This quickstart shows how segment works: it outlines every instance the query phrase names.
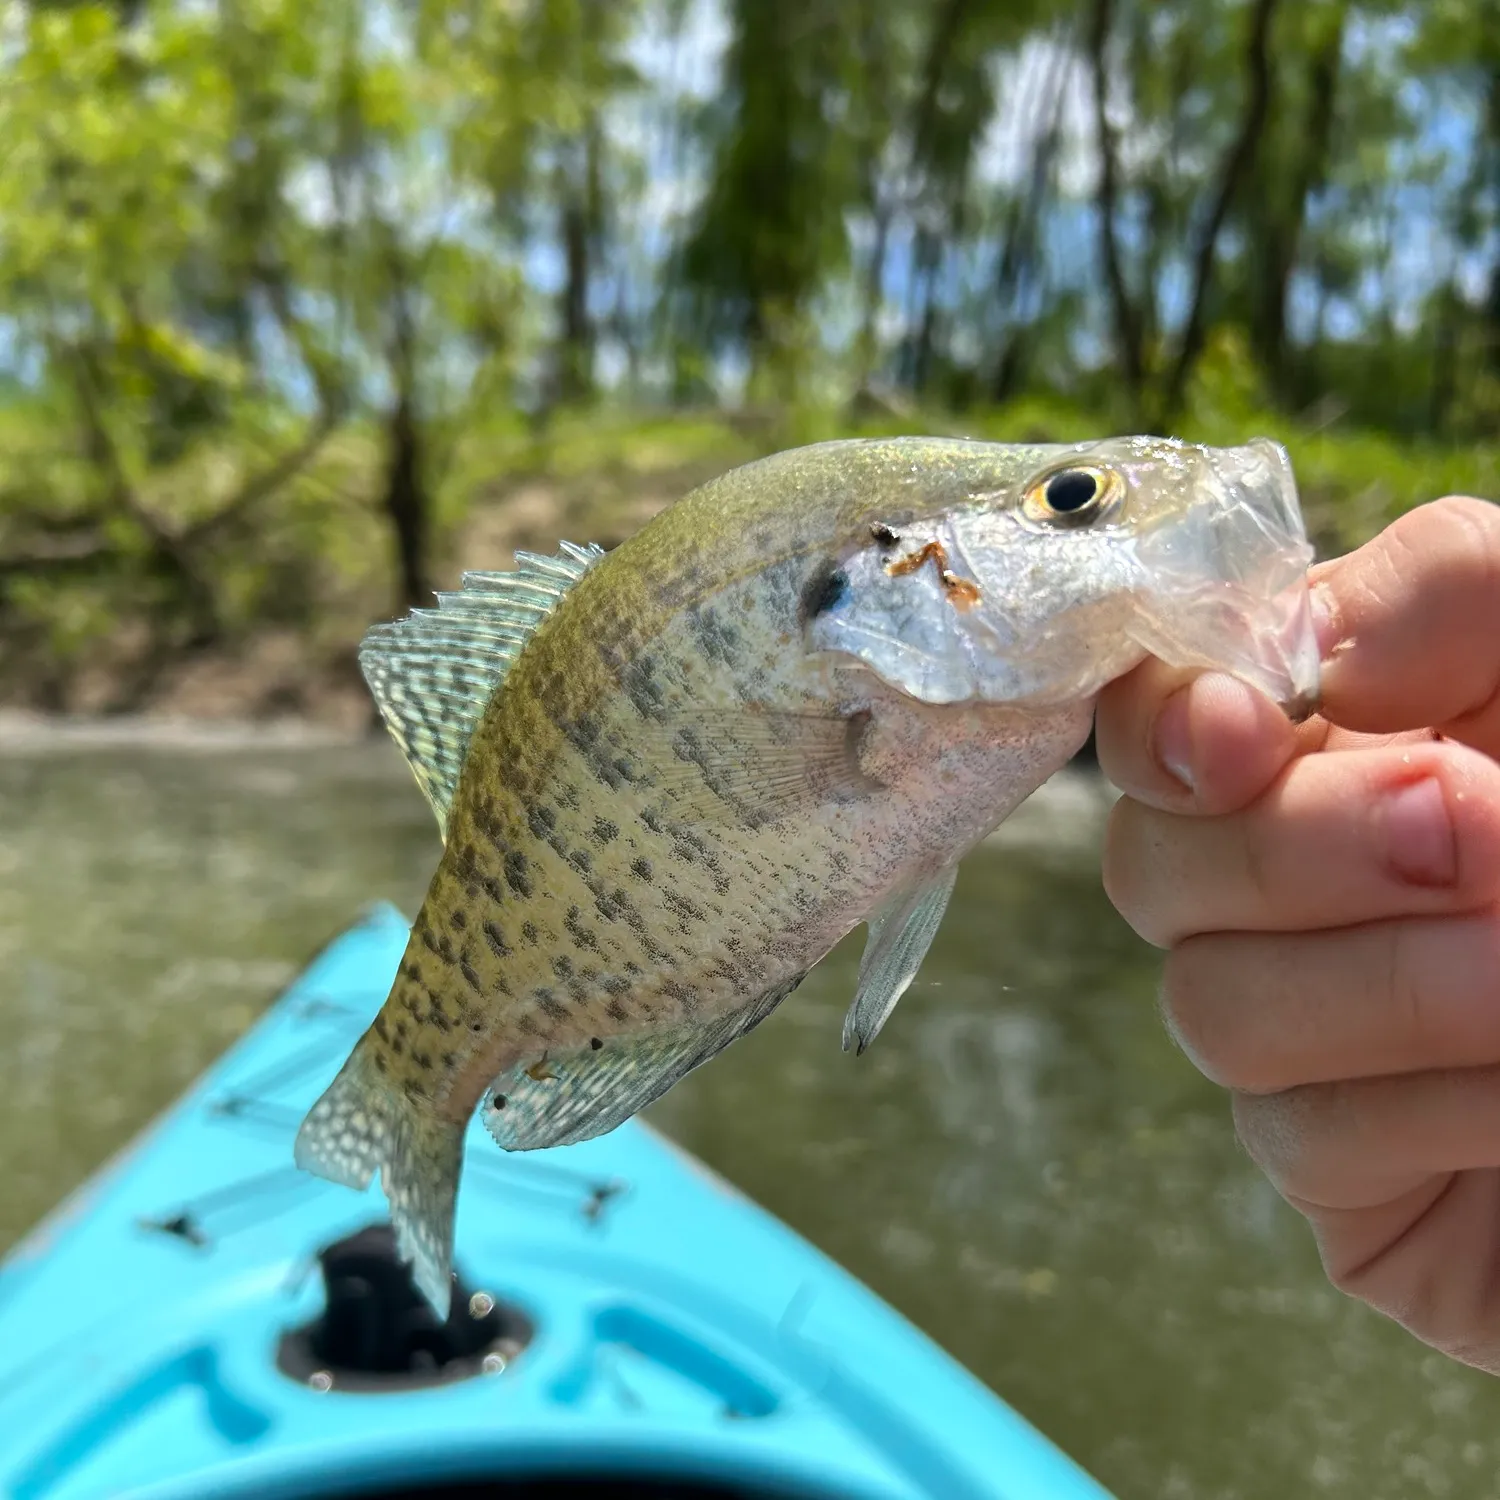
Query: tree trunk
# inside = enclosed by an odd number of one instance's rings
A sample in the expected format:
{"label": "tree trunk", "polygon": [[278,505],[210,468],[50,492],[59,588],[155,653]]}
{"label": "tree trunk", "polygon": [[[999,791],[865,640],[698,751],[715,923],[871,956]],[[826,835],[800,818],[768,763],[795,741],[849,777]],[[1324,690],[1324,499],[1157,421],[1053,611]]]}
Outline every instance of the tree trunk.
{"label": "tree trunk", "polygon": [[423,443],[416,393],[417,371],[416,331],[405,265],[392,237],[390,255],[392,329],[389,356],[390,373],[397,395],[388,418],[384,507],[391,529],[401,607],[409,609],[427,606],[432,602],[428,573],[431,508],[425,485]]}
{"label": "tree trunk", "polygon": [[408,609],[422,607],[432,602],[428,579],[428,537],[429,507],[422,482],[420,433],[410,391],[403,388],[390,414],[387,426],[387,456],[384,506],[391,525],[401,607]]}
{"label": "tree trunk", "polygon": [[1241,126],[1225,160],[1217,192],[1195,247],[1193,283],[1189,312],[1163,395],[1162,415],[1169,424],[1180,411],[1187,384],[1202,348],[1206,332],[1207,303],[1221,230],[1240,184],[1253,162],[1267,119],[1271,86],[1271,68],[1268,44],[1270,27],[1278,0],[1256,0],[1251,19],[1245,57],[1247,96]]}
{"label": "tree trunk", "polygon": [[1117,352],[1126,386],[1134,406],[1140,407],[1144,381],[1144,358],[1139,317],[1125,279],[1118,237],[1118,163],[1115,137],[1108,119],[1106,53],[1113,16],[1113,0],[1093,0],[1088,31],[1088,49],[1093,71],[1095,131],[1100,164],[1096,196],[1102,260],[1109,292]]}
{"label": "tree trunk", "polygon": [[1276,400],[1284,399],[1288,349],[1287,308],[1291,278],[1299,256],[1309,200],[1324,184],[1334,123],[1347,11],[1341,7],[1325,38],[1312,57],[1308,68],[1306,109],[1299,134],[1302,143],[1297,173],[1288,193],[1284,215],[1272,211],[1273,194],[1258,210],[1263,217],[1262,242],[1258,258],[1259,286],[1253,325],[1259,359]]}

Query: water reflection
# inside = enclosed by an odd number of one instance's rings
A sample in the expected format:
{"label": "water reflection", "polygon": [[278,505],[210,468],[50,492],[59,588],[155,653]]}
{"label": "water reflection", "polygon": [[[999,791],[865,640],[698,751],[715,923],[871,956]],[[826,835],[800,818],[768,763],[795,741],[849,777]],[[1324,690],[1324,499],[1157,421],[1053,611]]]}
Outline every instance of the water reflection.
{"label": "water reflection", "polygon": [[[852,993],[860,940],[843,945],[768,1023],[666,1097],[652,1119],[867,1280],[1129,1500],[1280,1500],[1288,1494],[1371,1500],[1492,1496],[1500,1463],[1500,1386],[1430,1355],[1326,1286],[1307,1235],[1234,1146],[1223,1101],[1169,1046],[1154,1015],[1157,960],[1113,916],[1097,881],[1101,801],[1081,785],[1026,813],[965,868],[934,955],[870,1052],[858,1061],[839,1052],[839,1024]],[[0,1244],[7,1243],[166,1103],[243,1028],[302,959],[374,896],[415,909],[439,849],[430,814],[386,746],[201,754],[106,750],[0,756]]]}

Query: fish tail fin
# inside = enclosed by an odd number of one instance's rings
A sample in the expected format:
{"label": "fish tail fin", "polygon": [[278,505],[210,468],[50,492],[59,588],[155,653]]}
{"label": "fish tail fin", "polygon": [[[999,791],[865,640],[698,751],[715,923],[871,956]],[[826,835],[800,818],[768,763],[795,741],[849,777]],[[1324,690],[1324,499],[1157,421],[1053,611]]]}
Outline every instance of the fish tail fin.
{"label": "fish tail fin", "polygon": [[298,1167],[338,1184],[364,1190],[378,1169],[396,1232],[399,1256],[412,1265],[414,1282],[444,1320],[451,1306],[453,1229],[465,1125],[446,1120],[430,1109],[417,1109],[401,1089],[371,1066],[369,1044],[363,1039],[300,1125],[293,1154]]}

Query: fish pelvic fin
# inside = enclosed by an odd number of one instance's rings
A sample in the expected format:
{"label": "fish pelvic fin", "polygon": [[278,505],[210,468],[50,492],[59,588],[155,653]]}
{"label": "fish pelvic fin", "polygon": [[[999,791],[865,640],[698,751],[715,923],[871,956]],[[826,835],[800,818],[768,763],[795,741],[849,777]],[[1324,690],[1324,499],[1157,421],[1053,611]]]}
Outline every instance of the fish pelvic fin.
{"label": "fish pelvic fin", "polygon": [[363,1191],[378,1171],[396,1232],[398,1255],[411,1265],[414,1282],[442,1320],[448,1317],[452,1294],[452,1250],[457,1191],[462,1161],[464,1127],[441,1117],[429,1107],[417,1108],[400,1087],[382,1076],[371,1064],[368,1037],[356,1046],[343,1068],[306,1116],[295,1139],[294,1158],[298,1167],[333,1182]]}
{"label": "fish pelvic fin", "polygon": [[860,963],[857,993],[843,1025],[843,1048],[862,1055],[879,1032],[915,976],[939,928],[955,884],[958,869],[956,862],[926,881],[920,881],[897,891],[887,904],[869,918],[867,944]]}

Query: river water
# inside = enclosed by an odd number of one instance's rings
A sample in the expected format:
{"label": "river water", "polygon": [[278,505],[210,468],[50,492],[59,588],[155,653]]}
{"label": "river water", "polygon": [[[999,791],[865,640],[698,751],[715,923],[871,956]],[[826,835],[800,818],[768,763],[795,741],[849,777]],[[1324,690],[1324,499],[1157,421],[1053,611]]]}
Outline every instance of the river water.
{"label": "river water", "polygon": [[[838,1048],[863,934],[842,946],[764,1026],[652,1107],[653,1121],[869,1282],[1126,1500],[1403,1500],[1431,1496],[1475,1500],[1500,1493],[1500,1384],[1453,1366],[1328,1288],[1306,1231],[1236,1148],[1224,1100],[1165,1040],[1153,1007],[1159,960],[1116,917],[1099,888],[1097,850],[1107,803],[1098,785],[1071,775],[1048,788],[964,866],[939,942],[876,1046],[857,1062]],[[251,1021],[303,959],[377,896],[414,912],[439,849],[430,813],[388,745],[200,748],[71,743],[43,735],[0,756],[0,1250],[172,1098]]]}

